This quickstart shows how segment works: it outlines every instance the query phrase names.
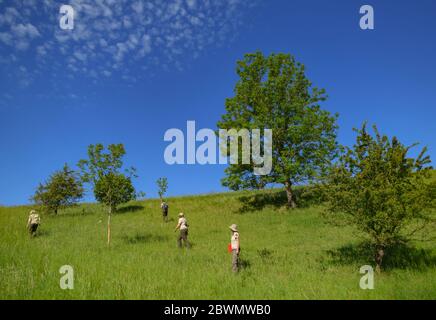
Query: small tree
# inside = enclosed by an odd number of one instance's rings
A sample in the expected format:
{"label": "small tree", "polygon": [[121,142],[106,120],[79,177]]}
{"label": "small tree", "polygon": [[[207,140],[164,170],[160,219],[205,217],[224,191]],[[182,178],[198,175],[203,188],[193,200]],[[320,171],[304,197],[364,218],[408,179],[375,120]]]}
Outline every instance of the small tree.
{"label": "small tree", "polygon": [[51,175],[47,181],[43,184],[40,183],[32,199],[36,204],[40,205],[48,211],[57,214],[58,210],[75,205],[83,196],[84,192],[83,185],[75,171],[71,170],[66,163],[62,170],[58,171]]}
{"label": "small tree", "polygon": [[107,239],[108,245],[110,244],[111,234],[111,217],[112,213],[116,211],[117,206],[121,204],[129,201],[135,199],[136,196],[135,191],[130,178],[123,175],[124,174],[109,173],[98,180],[95,185],[94,192],[96,200],[106,205],[109,209],[108,216],[108,220]]}
{"label": "small tree", "polygon": [[166,177],[162,177],[157,180],[158,192],[161,202],[163,198],[167,190],[168,186],[168,182]]}
{"label": "small tree", "polygon": [[116,211],[118,205],[135,199],[136,195],[131,179],[136,176],[136,169],[132,167],[125,170],[125,174],[120,172],[123,166],[122,159],[126,152],[123,144],[112,144],[108,146],[108,152],[105,152],[103,144],[97,144],[88,146],[88,159],[80,160],[78,165],[82,172],[82,178],[84,182],[90,183],[93,187],[96,200],[108,207],[108,227],[107,231],[108,245],[110,244],[111,234],[111,214]]}
{"label": "small tree", "polygon": [[144,200],[146,197],[146,193],[142,191],[138,191],[140,192],[137,192],[136,197],[137,200]]}
{"label": "small tree", "polygon": [[299,63],[290,55],[281,53],[264,56],[260,51],[252,54],[246,54],[243,60],[237,62],[237,72],[239,79],[235,87],[235,95],[225,101],[226,112],[217,124],[219,129],[271,129],[273,134],[272,149],[272,170],[270,174],[265,176],[255,174],[253,169],[255,165],[252,158],[249,164],[230,164],[225,170],[226,176],[222,181],[223,185],[235,190],[246,188],[262,189],[268,184],[283,184],[287,197],[287,206],[291,208],[296,207],[293,185],[310,181],[321,175],[330,164],[337,154],[336,132],[337,128],[336,122],[337,116],[321,109],[319,103],[327,99],[324,89],[313,88],[311,81],[306,77],[304,64]]}
{"label": "small tree", "polygon": [[[428,178],[430,158],[425,156],[426,148],[415,159],[407,156],[410,147],[403,146],[395,137],[389,140],[387,136],[381,136],[374,125],[375,137],[368,134],[365,123],[360,130],[355,130],[358,134],[356,144],[351,148],[347,148],[338,162],[331,171],[325,185],[325,194],[328,201],[328,213],[345,213],[345,221],[356,226],[362,231],[367,234],[375,245],[375,259],[377,271],[380,271],[386,248],[403,240],[408,239],[430,221],[427,208],[434,206],[434,186]],[[343,215],[332,215],[336,218]]]}

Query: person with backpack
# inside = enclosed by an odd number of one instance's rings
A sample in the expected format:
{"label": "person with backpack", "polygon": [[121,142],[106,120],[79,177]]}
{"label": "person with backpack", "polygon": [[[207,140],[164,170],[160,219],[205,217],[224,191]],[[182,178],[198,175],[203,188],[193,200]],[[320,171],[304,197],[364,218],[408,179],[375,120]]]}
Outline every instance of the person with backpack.
{"label": "person with backpack", "polygon": [[240,244],[238,228],[237,224],[233,224],[229,227],[232,233],[230,247],[232,255],[232,271],[236,274],[239,270],[239,266]]}
{"label": "person with backpack", "polygon": [[40,217],[35,210],[31,210],[30,213],[27,224],[27,226],[29,233],[32,237],[36,236],[36,232],[38,227],[40,224]]}
{"label": "person with backpack", "polygon": [[178,223],[174,231],[176,231],[179,229],[180,231],[178,239],[178,244],[179,248],[182,248],[182,241],[186,248],[190,248],[190,244],[188,240],[188,223],[184,215],[184,213],[179,213],[179,218]]}
{"label": "person with backpack", "polygon": [[162,214],[164,222],[168,222],[168,211],[169,207],[167,203],[164,200],[163,202],[162,200],[161,205]]}

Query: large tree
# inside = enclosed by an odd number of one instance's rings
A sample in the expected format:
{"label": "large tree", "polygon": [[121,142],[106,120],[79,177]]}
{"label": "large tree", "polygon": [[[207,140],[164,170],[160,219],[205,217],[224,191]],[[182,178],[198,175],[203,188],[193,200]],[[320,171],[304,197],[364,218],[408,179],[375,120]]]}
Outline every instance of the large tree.
{"label": "large tree", "polygon": [[69,167],[66,163],[62,170],[57,171],[51,175],[45,183],[40,183],[32,199],[36,204],[40,205],[48,211],[57,214],[59,209],[67,208],[74,205],[83,197],[84,191],[82,183],[75,171],[69,168]]}
{"label": "large tree", "polygon": [[412,146],[407,147],[400,143],[396,137],[390,139],[386,136],[380,134],[374,125],[374,136],[368,133],[365,124],[360,130],[356,130],[358,134],[354,147],[346,149],[327,177],[324,187],[328,205],[328,211],[330,218],[339,219],[355,226],[369,236],[375,247],[375,259],[377,270],[381,267],[386,248],[397,243],[408,239],[427,224],[432,221],[430,208],[435,206],[436,185],[429,179],[430,171],[430,158],[426,154],[426,147],[414,158],[408,156],[409,151]]}
{"label": "large tree", "polygon": [[78,165],[82,172],[82,178],[84,182],[90,183],[93,187],[94,193],[96,200],[108,207],[108,244],[110,243],[111,227],[111,215],[116,210],[118,205],[135,199],[136,196],[134,187],[131,181],[132,177],[136,177],[136,172],[135,168],[131,167],[125,170],[125,173],[122,173],[123,164],[122,160],[126,152],[123,144],[109,144],[107,152],[102,144],[97,144],[88,146],[88,159],[80,160]]}
{"label": "large tree", "polygon": [[246,188],[262,188],[266,185],[272,183],[284,185],[287,196],[287,207],[296,208],[295,198],[293,192],[294,185],[311,181],[325,171],[337,153],[336,133],[337,129],[336,120],[338,115],[332,115],[327,111],[321,109],[319,103],[326,99],[325,90],[314,88],[305,74],[305,68],[303,64],[296,62],[295,58],[288,54],[273,54],[266,56],[259,52],[251,54],[246,54],[243,60],[237,62],[237,72],[239,79],[235,87],[235,96],[226,100],[226,112],[218,123],[219,129],[272,129],[272,157],[273,167],[269,175],[255,175],[253,158],[249,164],[230,164],[225,171],[226,176],[222,181],[223,185],[235,190]]}

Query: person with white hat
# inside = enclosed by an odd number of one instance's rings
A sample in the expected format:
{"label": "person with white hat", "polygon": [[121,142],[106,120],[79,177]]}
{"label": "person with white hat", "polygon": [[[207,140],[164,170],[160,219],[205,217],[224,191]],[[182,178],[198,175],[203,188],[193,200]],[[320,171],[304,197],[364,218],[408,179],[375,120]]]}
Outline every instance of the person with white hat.
{"label": "person with white hat", "polygon": [[232,233],[231,238],[232,261],[232,271],[236,273],[237,272],[239,271],[239,264],[240,244],[240,240],[238,228],[237,224],[233,224],[229,227]]}
{"label": "person with white hat", "polygon": [[179,213],[179,218],[178,223],[174,231],[180,230],[180,233],[178,239],[178,244],[179,248],[182,248],[182,240],[185,246],[185,247],[189,248],[190,246],[189,242],[188,241],[188,223],[184,215],[184,213]]}
{"label": "person with white hat", "polygon": [[36,231],[38,227],[40,224],[40,217],[35,210],[31,210],[30,213],[27,224],[27,227],[31,236],[35,236],[36,235]]}

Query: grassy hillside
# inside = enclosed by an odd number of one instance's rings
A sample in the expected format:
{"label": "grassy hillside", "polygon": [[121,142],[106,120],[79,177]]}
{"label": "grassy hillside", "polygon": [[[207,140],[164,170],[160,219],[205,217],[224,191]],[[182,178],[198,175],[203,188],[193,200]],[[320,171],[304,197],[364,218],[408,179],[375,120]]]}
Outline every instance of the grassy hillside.
{"label": "grassy hillside", "polygon": [[[330,226],[319,215],[322,208],[315,206],[289,211],[277,208],[273,204],[278,194],[274,191],[269,198],[258,194],[255,203],[251,193],[233,193],[169,199],[171,221],[167,224],[162,222],[158,200],[131,203],[120,210],[112,219],[112,243],[109,249],[106,244],[106,211],[99,205],[84,205],[61,212],[58,216],[44,216],[38,238],[30,239],[25,229],[29,207],[0,208],[0,298],[51,299],[318,299],[401,299],[436,299],[435,241],[415,243],[415,249],[400,248],[386,257],[386,269],[383,274],[375,277],[375,290],[363,290],[359,288],[359,266],[373,263],[371,252],[362,243],[363,239],[353,228]],[[243,268],[237,276],[231,273],[231,255],[226,251],[230,238],[228,226],[234,222],[240,226]],[[193,246],[189,251],[176,248],[176,235],[173,231],[176,223],[176,213],[184,211],[190,224],[190,235]],[[72,265],[75,272],[75,290],[61,290],[59,286],[59,268],[63,265]]]}

